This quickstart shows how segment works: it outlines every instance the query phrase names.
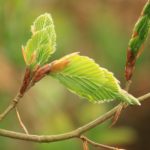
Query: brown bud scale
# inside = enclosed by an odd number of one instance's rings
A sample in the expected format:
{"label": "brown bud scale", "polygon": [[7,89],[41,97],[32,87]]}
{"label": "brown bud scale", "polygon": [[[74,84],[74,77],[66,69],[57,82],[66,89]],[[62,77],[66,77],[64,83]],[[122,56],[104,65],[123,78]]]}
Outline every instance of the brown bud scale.
{"label": "brown bud scale", "polygon": [[25,74],[22,85],[20,89],[20,93],[23,95],[27,88],[30,82],[31,74],[31,72],[29,68],[26,68]]}

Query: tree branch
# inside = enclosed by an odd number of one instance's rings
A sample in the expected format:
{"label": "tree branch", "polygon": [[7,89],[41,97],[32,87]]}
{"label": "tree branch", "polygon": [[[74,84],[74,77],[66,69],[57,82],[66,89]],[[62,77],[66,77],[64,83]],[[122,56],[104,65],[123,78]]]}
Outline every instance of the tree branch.
{"label": "tree branch", "polygon": [[[80,138],[81,135],[87,131],[95,127],[100,124],[101,124],[110,118],[115,114],[118,109],[122,104],[120,104],[118,105],[103,115],[94,120],[79,128],[70,132],[64,133],[65,134],[51,135],[29,135],[22,133],[15,132],[3,129],[0,129],[0,136],[2,136],[16,139],[30,141],[42,143],[53,142],[65,140],[73,138]],[[150,97],[150,93],[149,93],[137,98],[140,100],[138,101],[143,101]]]}

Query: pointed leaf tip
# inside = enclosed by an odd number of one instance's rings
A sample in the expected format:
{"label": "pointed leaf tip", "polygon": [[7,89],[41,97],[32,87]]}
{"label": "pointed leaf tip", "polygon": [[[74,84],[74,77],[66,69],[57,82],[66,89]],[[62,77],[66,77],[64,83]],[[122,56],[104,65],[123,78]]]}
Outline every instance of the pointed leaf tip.
{"label": "pointed leaf tip", "polygon": [[137,98],[135,98],[135,97],[124,90],[123,89],[119,92],[121,92],[122,97],[126,103],[133,105],[139,105],[140,107],[141,104]]}
{"label": "pointed leaf tip", "polygon": [[32,27],[31,25],[31,30],[33,34],[38,31],[42,30],[47,27],[52,25],[53,27],[53,21],[51,15],[48,13],[44,13],[46,14],[43,14],[38,17],[37,18],[33,23]]}

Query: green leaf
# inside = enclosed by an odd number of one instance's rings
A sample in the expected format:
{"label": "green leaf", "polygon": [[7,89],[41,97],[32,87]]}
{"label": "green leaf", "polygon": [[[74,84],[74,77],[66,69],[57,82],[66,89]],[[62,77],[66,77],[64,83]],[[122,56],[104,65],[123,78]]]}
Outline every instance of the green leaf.
{"label": "green leaf", "polygon": [[139,104],[138,100],[132,96],[130,95],[120,88],[118,80],[114,77],[112,73],[96,64],[93,59],[91,59],[85,56],[81,56],[77,54],[75,55],[69,55],[59,60],[63,60],[66,58],[69,62],[67,66],[61,70],[57,70],[57,72],[52,72],[51,75],[55,78],[56,78],[63,84],[71,91],[76,94],[91,101],[92,102],[107,102],[111,101],[115,99],[123,101],[130,104]]}
{"label": "green leaf", "polygon": [[45,64],[48,60],[51,54],[55,52],[56,40],[56,36],[53,21],[50,14],[44,13],[46,14],[44,14],[40,16],[36,19],[31,27],[32,32],[32,36],[28,41],[25,47],[24,49],[23,47],[23,52],[26,64],[32,67],[34,67],[37,65],[41,66],[41,65]]}
{"label": "green leaf", "polygon": [[147,39],[150,27],[150,1],[148,0],[144,7],[140,17],[139,18],[136,23],[134,27],[132,35],[128,45],[127,53],[126,68],[125,72],[126,80],[130,80],[132,76],[134,69],[134,68],[136,61],[141,54],[144,49],[144,43],[146,40]]}
{"label": "green leaf", "polygon": [[36,19],[31,27],[31,29],[33,33],[33,34],[38,31],[42,30],[48,26],[52,25],[53,27],[53,21],[51,15],[47,13],[46,13],[42,15],[41,15]]}

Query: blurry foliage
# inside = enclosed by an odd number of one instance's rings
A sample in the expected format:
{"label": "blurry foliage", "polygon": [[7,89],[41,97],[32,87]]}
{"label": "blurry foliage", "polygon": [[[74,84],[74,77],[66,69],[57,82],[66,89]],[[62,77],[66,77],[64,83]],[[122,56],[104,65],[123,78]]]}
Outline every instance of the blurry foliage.
{"label": "blurry foliage", "polygon": [[[26,40],[30,37],[31,33],[29,33],[30,25],[36,17],[45,12],[48,12],[52,14],[56,29],[57,39],[57,50],[52,59],[58,58],[68,53],[76,51],[81,51],[82,54],[95,58],[96,62],[112,71],[116,74],[117,78],[123,81],[124,77],[124,71],[125,57],[128,40],[137,16],[133,16],[139,12],[134,12],[137,7],[140,13],[142,4],[145,2],[138,4],[136,0],[133,1],[125,0],[120,1],[116,0],[105,1],[95,0],[83,0],[79,1],[63,0],[24,0],[0,0],[0,55],[7,57],[9,61],[6,65],[13,66],[14,72],[19,72],[24,69],[24,64],[21,52],[21,45],[25,44]],[[24,98],[19,105],[19,109],[22,117],[26,125],[31,133],[48,134],[62,133],[76,128],[104,113],[111,107],[111,104],[94,105],[78,98],[69,92],[55,80],[46,78],[34,87]],[[87,133],[91,139],[94,139],[101,143],[113,144],[117,145],[130,144],[140,138],[132,128],[123,127],[108,129],[110,124],[109,121],[101,126],[99,126]],[[0,137],[0,149],[20,149],[20,145],[23,150],[27,149],[38,150],[46,150],[51,149],[55,150],[60,149],[64,150],[67,149],[76,150],[82,148],[81,142],[76,140],[63,141],[58,143],[40,144],[30,143],[7,139]],[[137,70],[135,73],[136,75],[139,71],[141,74],[134,77],[137,82],[134,87],[135,89],[135,94],[143,94],[142,88],[145,86],[150,89],[150,85],[148,82],[149,76],[144,75],[149,73],[149,58],[150,54],[147,49],[146,51],[137,63]],[[15,114],[11,114],[6,120],[0,123],[0,127],[10,128],[16,130],[21,130],[16,119]],[[12,94],[7,88],[3,89],[0,93],[1,104],[0,108],[1,112],[7,104]],[[5,77],[5,72],[1,67],[1,73]],[[16,79],[17,84],[20,77],[21,76],[17,76]],[[7,78],[4,78],[5,82],[8,84]],[[10,86],[14,92],[14,86]],[[142,81],[145,81],[143,85],[141,85]],[[141,65],[145,66],[143,70]],[[14,76],[14,74],[10,74],[10,76]],[[124,8],[125,3],[127,7]],[[127,13],[130,12],[131,16]]]}
{"label": "blurry foliage", "polygon": [[22,57],[21,54],[21,46],[26,39],[28,35],[25,33],[29,33],[25,31],[28,29],[28,23],[30,18],[26,12],[27,8],[26,0],[23,4],[21,0],[11,0],[13,1],[5,0],[1,0],[0,3],[0,20],[1,24],[0,33],[1,31],[0,40],[1,48],[9,57],[14,63],[19,65],[23,63]]}

